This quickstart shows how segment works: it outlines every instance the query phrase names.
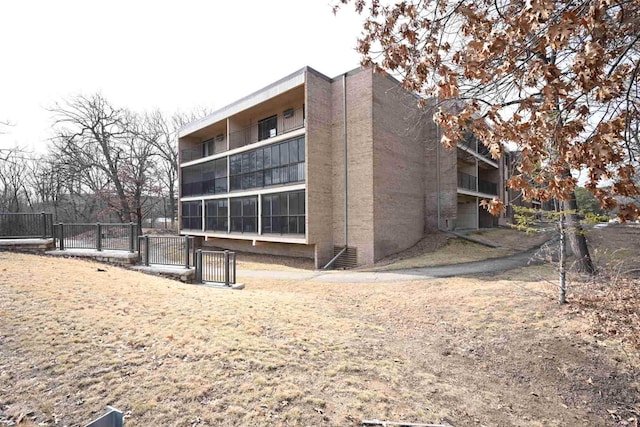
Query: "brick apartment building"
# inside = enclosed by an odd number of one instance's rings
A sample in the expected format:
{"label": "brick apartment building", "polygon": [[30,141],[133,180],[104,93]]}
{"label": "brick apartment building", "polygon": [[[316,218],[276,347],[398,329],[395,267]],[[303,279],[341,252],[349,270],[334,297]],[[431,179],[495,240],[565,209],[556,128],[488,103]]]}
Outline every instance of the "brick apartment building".
{"label": "brick apartment building", "polygon": [[396,79],[359,68],[332,79],[306,67],[197,121],[184,126],[179,133],[180,173],[180,233],[198,237],[202,245],[244,251],[313,258],[318,269],[326,264],[347,245],[348,249],[337,262],[355,265],[369,264],[413,245],[435,229],[452,230],[495,226],[499,220],[478,207],[482,198],[505,197],[505,168],[502,161],[493,160],[473,138],[459,144],[456,150],[445,150],[439,143],[439,131],[431,119],[417,109],[415,96],[399,87]]}

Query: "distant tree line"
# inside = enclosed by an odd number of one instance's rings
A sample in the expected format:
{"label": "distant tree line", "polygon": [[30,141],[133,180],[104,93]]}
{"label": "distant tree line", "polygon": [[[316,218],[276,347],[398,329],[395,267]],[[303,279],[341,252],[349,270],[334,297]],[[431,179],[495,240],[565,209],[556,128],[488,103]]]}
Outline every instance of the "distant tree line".
{"label": "distant tree line", "polygon": [[145,221],[160,217],[169,218],[173,222],[177,209],[178,157],[176,135],[181,126],[204,115],[206,111],[167,115],[158,110],[141,113],[114,106],[100,93],[87,96],[78,95],[55,104],[50,110],[53,116],[52,135],[45,153],[32,153],[20,147],[0,151],[0,212],[52,212],[58,222],[134,222],[141,228]]}

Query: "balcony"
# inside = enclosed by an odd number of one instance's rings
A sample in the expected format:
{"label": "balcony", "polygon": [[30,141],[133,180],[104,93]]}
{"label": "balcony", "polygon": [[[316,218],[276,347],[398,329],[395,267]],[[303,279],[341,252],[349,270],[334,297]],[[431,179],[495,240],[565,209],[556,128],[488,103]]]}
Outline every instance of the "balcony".
{"label": "balcony", "polygon": [[478,183],[478,191],[481,193],[489,194],[494,195],[498,195],[498,187],[496,183],[491,182],[487,181],[479,180]]}
{"label": "balcony", "polygon": [[209,139],[197,145],[198,147],[182,149],[181,152],[181,161],[186,162],[217,154],[227,150],[226,135],[222,134],[214,138]]}
{"label": "balcony", "polygon": [[273,115],[261,120],[256,123],[238,130],[229,133],[229,144],[227,148],[227,134],[221,134],[215,137],[202,142],[193,147],[187,148],[181,150],[181,162],[188,162],[221,153],[226,151],[262,141],[300,129],[305,127],[304,108],[297,109],[289,109],[280,114]]}
{"label": "balcony", "polygon": [[458,188],[464,189],[472,191],[477,191],[477,177],[463,172],[458,172]]}
{"label": "balcony", "polygon": [[298,109],[289,109],[280,114],[270,116],[261,120],[256,123],[244,128],[230,133],[229,138],[229,147],[232,149],[241,147],[291,132],[305,127],[305,123],[304,108]]}
{"label": "balcony", "polygon": [[465,173],[458,171],[458,188],[475,192],[492,195],[498,195],[498,185],[495,183],[478,179],[476,176]]}
{"label": "balcony", "polygon": [[466,148],[488,160],[495,163],[496,161],[491,155],[489,149],[472,135],[466,137],[462,140],[458,142],[458,145]]}

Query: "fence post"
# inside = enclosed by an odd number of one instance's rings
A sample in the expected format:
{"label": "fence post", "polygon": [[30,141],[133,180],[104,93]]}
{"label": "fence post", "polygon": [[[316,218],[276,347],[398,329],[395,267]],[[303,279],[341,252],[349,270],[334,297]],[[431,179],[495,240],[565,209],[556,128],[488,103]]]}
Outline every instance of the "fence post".
{"label": "fence post", "polygon": [[102,227],[100,223],[96,223],[96,247],[97,251],[102,251]]}
{"label": "fence post", "polygon": [[146,235],[144,236],[145,246],[145,265],[148,266],[149,266],[150,253],[150,249],[149,240],[150,240],[148,235]]}
{"label": "fence post", "polygon": [[47,225],[46,216],[45,212],[41,212],[42,230],[42,237],[44,240],[47,236]]}
{"label": "fence post", "polygon": [[229,269],[229,251],[225,249],[224,254],[224,278],[225,286],[230,286]]}
{"label": "fence post", "polygon": [[189,246],[190,241],[189,237],[191,236],[186,235],[184,241],[185,239],[185,254],[184,252],[185,258],[185,267],[188,269],[190,265],[189,259],[190,257],[190,244]]}
{"label": "fence post", "polygon": [[230,282],[233,284],[237,283],[236,282],[236,260],[237,254],[235,251],[233,254],[232,260],[232,264],[233,280]]}
{"label": "fence post", "polygon": [[135,244],[134,237],[136,233],[137,235],[137,229],[134,229],[135,225],[132,221],[128,224],[130,225],[129,240],[129,250],[132,254],[134,252],[134,248]]}
{"label": "fence post", "polygon": [[195,238],[192,238],[192,264],[195,268],[196,256],[196,250],[197,250]]}
{"label": "fence post", "polygon": [[198,283],[202,283],[202,250],[198,249],[196,252],[196,258],[195,262],[196,272],[196,282]]}
{"label": "fence post", "polygon": [[59,246],[60,250],[64,250],[64,230],[63,223],[59,223],[58,227],[59,235],[59,242],[60,240]]}

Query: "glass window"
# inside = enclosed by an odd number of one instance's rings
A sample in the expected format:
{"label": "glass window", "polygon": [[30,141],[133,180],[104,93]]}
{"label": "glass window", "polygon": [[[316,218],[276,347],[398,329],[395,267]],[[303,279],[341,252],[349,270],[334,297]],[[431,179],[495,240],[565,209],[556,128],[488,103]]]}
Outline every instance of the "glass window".
{"label": "glass window", "polygon": [[[230,190],[244,190],[274,185],[304,181],[304,137],[234,155],[229,157],[229,166]],[[218,183],[218,179],[226,178],[226,166],[223,159],[219,159],[220,164],[216,164],[216,178],[215,192],[227,185]],[[302,155],[303,161],[299,161]]]}
{"label": "glass window", "polygon": [[267,169],[271,167],[271,150],[269,149],[264,149],[263,151],[264,160],[263,163],[264,168]]}
{"label": "glass window", "polygon": [[296,191],[283,193],[264,195],[262,201],[262,233],[268,233],[293,234],[305,234],[305,191]]}
{"label": "glass window", "polygon": [[305,160],[305,142],[304,138],[299,138],[298,141],[298,161],[300,162],[304,162]]}
{"label": "glass window", "polygon": [[230,156],[230,171],[231,175],[241,173],[241,155],[232,155],[234,156]]}
{"label": "glass window", "polygon": [[198,201],[191,202],[182,202],[182,229],[201,230],[202,228],[202,203]]}
{"label": "glass window", "polygon": [[289,162],[289,144],[287,143],[283,143],[285,144],[280,144],[280,165],[287,165]]}
{"label": "glass window", "polygon": [[267,118],[258,121],[258,139],[259,141],[273,137],[277,136],[277,115],[274,115]]}
{"label": "glass window", "polygon": [[231,223],[231,231],[236,232],[250,232],[255,233],[257,230],[257,196],[250,197],[236,198],[231,199],[231,213],[230,217]]}
{"label": "glass window", "polygon": [[271,167],[275,167],[280,165],[280,145],[275,145],[271,147]]}
{"label": "glass window", "polygon": [[227,213],[227,207],[228,203],[227,199],[222,199],[218,200],[214,200],[206,202],[206,218],[205,229],[207,230],[222,231],[227,232],[227,226],[228,222]]}

